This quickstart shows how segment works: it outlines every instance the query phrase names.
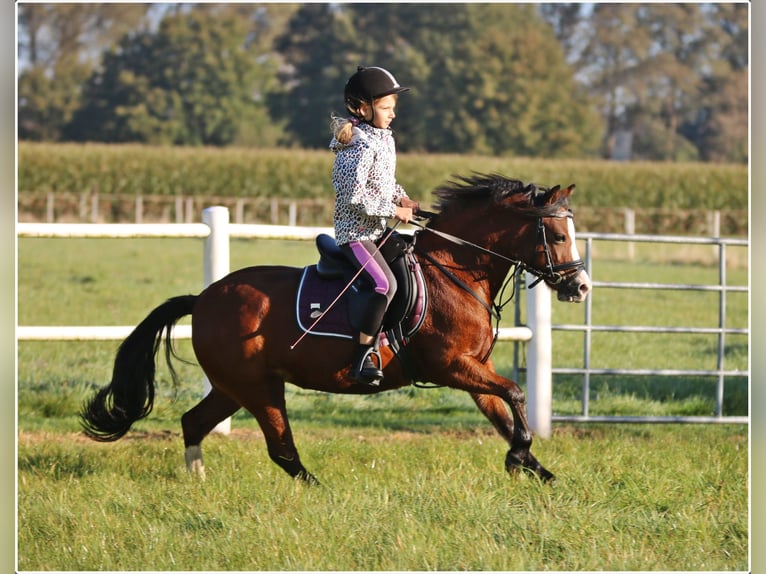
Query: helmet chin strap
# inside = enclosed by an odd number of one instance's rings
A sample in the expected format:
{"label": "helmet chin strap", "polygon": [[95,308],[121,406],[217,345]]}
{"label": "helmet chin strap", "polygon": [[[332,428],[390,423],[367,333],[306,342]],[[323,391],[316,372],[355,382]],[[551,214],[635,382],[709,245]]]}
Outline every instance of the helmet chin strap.
{"label": "helmet chin strap", "polygon": [[[364,115],[361,112],[361,105],[356,111],[355,115],[360,118],[361,121],[370,125],[374,127],[373,123],[375,119],[375,109],[373,104],[367,104],[370,108],[372,116],[371,116],[370,120],[365,119]],[[368,102],[363,102],[366,103]]]}
{"label": "helmet chin strap", "polygon": [[370,107],[371,113],[371,117],[368,123],[372,126],[375,127],[373,121],[374,123],[375,117],[375,111],[374,100],[373,98],[369,105]]}

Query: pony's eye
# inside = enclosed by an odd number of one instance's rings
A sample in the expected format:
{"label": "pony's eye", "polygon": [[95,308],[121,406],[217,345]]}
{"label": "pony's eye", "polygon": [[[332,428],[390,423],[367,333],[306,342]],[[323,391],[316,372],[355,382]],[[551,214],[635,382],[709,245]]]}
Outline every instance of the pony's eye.
{"label": "pony's eye", "polygon": [[566,240],[566,235],[557,233],[554,237],[555,241],[559,243],[564,243]]}

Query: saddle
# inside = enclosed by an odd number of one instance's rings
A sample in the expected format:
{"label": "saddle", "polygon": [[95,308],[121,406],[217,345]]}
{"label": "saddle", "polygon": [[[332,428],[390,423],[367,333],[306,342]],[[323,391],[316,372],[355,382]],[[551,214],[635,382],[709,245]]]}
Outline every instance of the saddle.
{"label": "saddle", "polygon": [[[362,314],[366,301],[375,293],[371,284],[363,277],[358,277],[338,300],[333,303],[358,271],[342,252],[331,235],[321,234],[315,239],[320,258],[316,264],[305,267],[297,293],[296,312],[299,327],[313,335],[352,338],[359,332],[358,319]],[[427,306],[427,292],[421,268],[413,253],[414,239],[389,230],[390,236],[382,245],[381,252],[391,268],[397,281],[397,291],[384,317],[379,346],[389,346],[396,353],[405,346],[422,324]]]}

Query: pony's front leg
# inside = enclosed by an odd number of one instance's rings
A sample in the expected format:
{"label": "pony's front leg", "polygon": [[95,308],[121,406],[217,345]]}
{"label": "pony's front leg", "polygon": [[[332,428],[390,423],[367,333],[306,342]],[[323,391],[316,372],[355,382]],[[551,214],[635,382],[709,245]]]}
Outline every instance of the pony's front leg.
{"label": "pony's front leg", "polygon": [[[483,363],[474,357],[464,355],[454,358],[446,372],[446,379],[438,383],[454,388],[459,388],[469,392],[479,408],[491,422],[508,443],[510,448],[506,458],[506,469],[510,471],[521,469],[531,471],[545,481],[553,480],[554,475],[542,466],[531,453],[532,433],[526,416],[526,398],[520,386],[515,382],[502,376],[495,372],[491,361]],[[510,406],[512,419],[509,415],[507,406]]]}
{"label": "pony's front leg", "polygon": [[[512,473],[520,469],[529,470],[545,481],[555,480],[555,476],[540,464],[530,451],[532,439],[528,426],[525,433],[523,424],[515,424],[503,399],[495,395],[470,393],[479,410],[488,418],[498,432],[507,442],[510,448],[506,456],[505,465],[507,471]],[[526,420],[526,410],[523,404],[519,407],[522,411],[520,419]],[[517,435],[515,430],[523,431]]]}

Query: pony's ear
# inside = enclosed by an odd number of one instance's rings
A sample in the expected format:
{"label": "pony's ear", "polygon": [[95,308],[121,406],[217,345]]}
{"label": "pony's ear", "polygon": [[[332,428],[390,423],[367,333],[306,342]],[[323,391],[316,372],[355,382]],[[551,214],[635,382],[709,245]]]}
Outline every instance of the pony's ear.
{"label": "pony's ear", "polygon": [[547,203],[550,204],[556,203],[556,202],[569,197],[575,188],[575,184],[570,184],[567,188],[562,188],[558,185],[554,186],[550,191],[549,199]]}

